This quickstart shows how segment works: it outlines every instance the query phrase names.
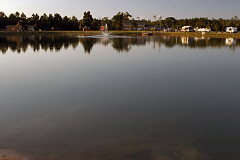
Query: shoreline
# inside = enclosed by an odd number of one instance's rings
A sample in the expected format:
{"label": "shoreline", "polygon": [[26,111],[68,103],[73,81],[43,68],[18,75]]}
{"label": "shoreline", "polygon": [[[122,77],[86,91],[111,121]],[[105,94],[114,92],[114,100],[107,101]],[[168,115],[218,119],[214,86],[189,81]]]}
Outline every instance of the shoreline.
{"label": "shoreline", "polygon": [[[203,37],[218,38],[239,38],[240,40],[240,34],[239,32],[237,33],[215,32],[206,32],[205,35],[202,35],[202,32],[169,32],[157,31],[151,32],[153,31],[147,31],[147,33],[152,33],[153,37],[154,35],[161,36],[177,36],[196,37],[200,37],[205,36]],[[28,31],[20,32],[4,31],[0,31],[0,36],[15,35],[44,35],[48,34],[61,35],[81,35],[85,36],[96,35],[100,35],[104,32],[102,31]],[[108,31],[111,32],[111,35],[117,35],[121,36],[128,35],[135,36],[142,35],[142,31]]]}

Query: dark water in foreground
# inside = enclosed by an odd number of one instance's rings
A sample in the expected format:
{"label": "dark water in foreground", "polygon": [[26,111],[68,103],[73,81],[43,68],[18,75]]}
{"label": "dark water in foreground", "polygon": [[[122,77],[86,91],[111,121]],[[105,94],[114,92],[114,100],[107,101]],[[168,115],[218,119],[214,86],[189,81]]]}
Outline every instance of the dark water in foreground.
{"label": "dark water in foreground", "polygon": [[130,160],[238,160],[240,156],[240,63],[240,40],[178,37],[115,37],[105,38],[100,36],[90,37],[63,37],[59,36],[37,37],[10,36],[12,37],[0,37],[0,75],[1,79],[0,88],[0,149],[9,149],[19,151],[36,159],[55,160],[78,159]]}

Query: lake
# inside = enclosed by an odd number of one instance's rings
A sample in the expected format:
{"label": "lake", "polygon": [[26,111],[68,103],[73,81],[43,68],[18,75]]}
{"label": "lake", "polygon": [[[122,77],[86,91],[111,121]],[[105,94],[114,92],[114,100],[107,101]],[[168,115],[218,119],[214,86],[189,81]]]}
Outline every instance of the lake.
{"label": "lake", "polygon": [[51,35],[47,36],[0,36],[0,73],[1,77],[0,90],[0,148],[15,151],[29,157],[34,160],[42,159],[47,160],[91,160],[95,159],[104,160],[224,160],[228,159],[238,160],[240,156],[240,59],[240,39],[224,38],[187,37],[147,36],[64,36]]}

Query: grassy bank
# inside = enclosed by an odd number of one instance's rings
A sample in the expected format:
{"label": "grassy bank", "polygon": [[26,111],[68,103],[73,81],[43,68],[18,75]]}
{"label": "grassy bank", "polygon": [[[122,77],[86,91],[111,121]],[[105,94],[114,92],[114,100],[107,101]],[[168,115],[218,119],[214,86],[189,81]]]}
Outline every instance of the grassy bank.
{"label": "grassy bank", "polygon": [[[154,32],[148,32],[153,33],[153,35],[172,36],[192,36],[196,37],[203,36],[207,37],[226,38],[240,38],[240,33],[235,33],[217,32],[211,32],[207,33],[204,35],[202,35],[202,32],[160,32],[158,31]],[[51,34],[64,35],[87,35],[85,36],[92,35],[101,35],[102,33],[102,31],[45,31],[37,32],[39,31],[29,32],[16,32],[0,31],[0,35],[47,35]],[[142,35],[142,31],[110,31],[111,33],[111,35]]]}

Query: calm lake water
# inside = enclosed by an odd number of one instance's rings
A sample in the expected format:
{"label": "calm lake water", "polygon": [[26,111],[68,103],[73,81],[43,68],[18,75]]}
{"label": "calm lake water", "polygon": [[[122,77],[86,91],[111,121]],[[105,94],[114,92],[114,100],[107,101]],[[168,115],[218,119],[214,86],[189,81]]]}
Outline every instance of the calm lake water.
{"label": "calm lake water", "polygon": [[98,36],[12,36],[0,37],[0,75],[1,79],[0,88],[0,149],[9,149],[17,151],[36,159],[53,160],[90,160],[94,159],[105,160],[229,160],[239,160],[240,154],[240,39],[218,39],[199,37],[187,37],[139,36],[135,37],[127,36],[112,36],[108,37]]}

